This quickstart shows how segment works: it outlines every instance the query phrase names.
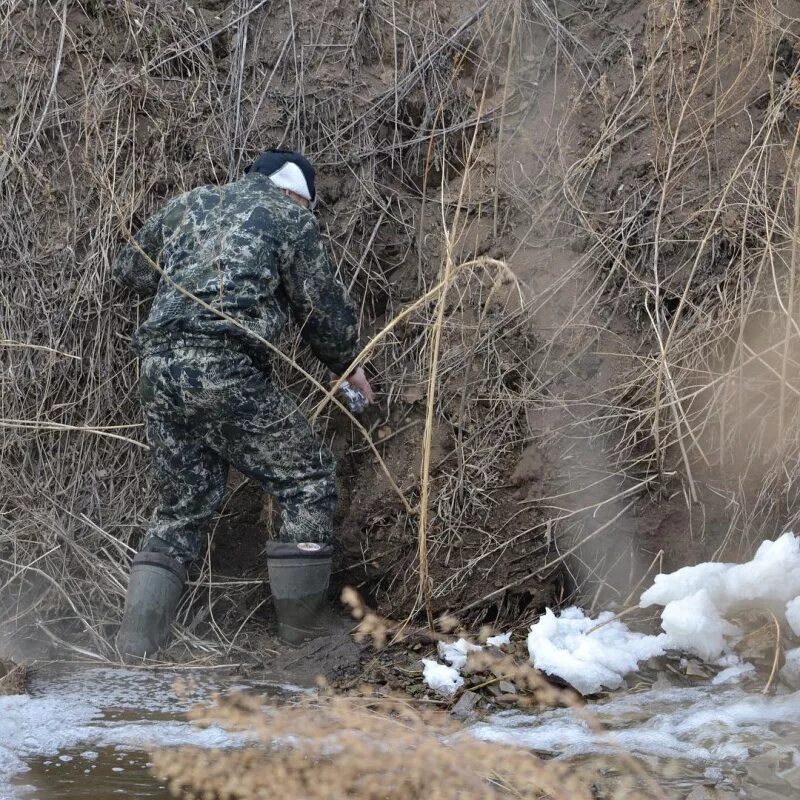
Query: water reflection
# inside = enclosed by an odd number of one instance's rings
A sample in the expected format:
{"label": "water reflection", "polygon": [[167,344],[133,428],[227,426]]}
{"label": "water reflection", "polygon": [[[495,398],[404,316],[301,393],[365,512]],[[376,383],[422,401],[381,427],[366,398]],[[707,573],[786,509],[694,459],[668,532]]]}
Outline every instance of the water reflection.
{"label": "water reflection", "polygon": [[107,798],[167,798],[169,793],[148,772],[148,753],[151,747],[173,747],[191,745],[207,748],[239,746],[243,740],[217,727],[197,728],[186,721],[186,712],[198,704],[207,704],[213,693],[227,694],[244,691],[273,696],[286,696],[300,690],[296,687],[251,681],[242,683],[233,675],[211,670],[147,670],[79,667],[63,664],[42,668],[34,675],[28,696],[0,697],[0,799],[21,798],[32,800],[81,798],[100,800]]}
{"label": "water reflection", "polygon": [[29,800],[118,800],[122,798],[146,798],[156,800],[166,800],[171,797],[165,786],[149,773],[148,754],[140,751],[130,752],[120,752],[112,748],[101,748],[95,751],[88,751],[79,749],[69,750],[56,757],[39,756],[28,760],[29,771],[19,776],[15,782],[17,794]]}

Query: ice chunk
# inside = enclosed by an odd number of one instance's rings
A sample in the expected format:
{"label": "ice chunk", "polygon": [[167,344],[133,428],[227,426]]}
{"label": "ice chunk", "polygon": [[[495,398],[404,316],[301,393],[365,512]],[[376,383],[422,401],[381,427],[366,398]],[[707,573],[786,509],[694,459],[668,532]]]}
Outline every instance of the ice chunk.
{"label": "ice chunk", "polygon": [[457,670],[461,670],[466,664],[469,652],[477,652],[483,650],[480,646],[472,644],[463,638],[461,638],[454,643],[449,644],[442,642],[438,642],[438,651],[441,658],[446,661]]}
{"label": "ice chunk", "polygon": [[433,660],[427,659],[423,659],[423,680],[434,691],[444,696],[450,696],[463,686],[464,680],[455,668],[441,664]]}
{"label": "ice chunk", "polygon": [[719,657],[727,647],[726,637],[741,635],[741,630],[723,618],[706,590],[702,589],[687,597],[672,601],[662,611],[662,627],[668,639],[668,648],[691,652],[709,661]]}
{"label": "ice chunk", "polygon": [[537,668],[549,674],[561,677],[583,694],[593,694],[604,688],[615,689],[621,685],[624,675],[637,669],[638,662],[664,653],[664,637],[640,634],[631,631],[610,612],[601,613],[597,619],[587,618],[581,609],[573,607],[564,610],[558,618],[550,609],[531,627],[527,642],[530,658]]}
{"label": "ice chunk", "polygon": [[511,638],[511,632],[506,632],[508,633],[501,634],[487,638],[486,643],[488,646],[499,647],[510,644]]}
{"label": "ice chunk", "polygon": [[790,627],[796,636],[800,636],[800,596],[798,596],[788,602],[786,606],[785,613],[786,619]]}

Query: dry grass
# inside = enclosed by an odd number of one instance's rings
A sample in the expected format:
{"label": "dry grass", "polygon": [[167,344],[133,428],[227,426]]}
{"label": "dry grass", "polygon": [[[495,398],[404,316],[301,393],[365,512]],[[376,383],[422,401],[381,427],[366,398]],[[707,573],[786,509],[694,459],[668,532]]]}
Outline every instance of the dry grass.
{"label": "dry grass", "polygon": [[[650,498],[683,496],[697,518],[710,501],[729,510],[729,527],[713,540],[743,552],[767,529],[792,521],[800,425],[795,281],[797,80],[788,22],[766,3],[644,3],[645,33],[615,33],[590,41],[614,6],[561,16],[543,0],[458,4],[376,0],[318,14],[293,3],[25,3],[15,0],[0,10],[0,183],[3,315],[0,326],[0,588],[5,616],[62,646],[67,638],[85,657],[109,656],[107,637],[119,617],[129,561],[153,504],[128,336],[146,311],[110,285],[110,262],[121,241],[166,197],[201,183],[229,181],[263,146],[290,145],[305,149],[323,170],[321,222],[334,262],[361,305],[367,358],[381,376],[381,417],[346,431],[322,373],[293,338],[283,342],[279,373],[336,445],[346,437],[355,470],[389,472],[388,489],[379,499],[391,521],[364,519],[362,564],[383,563],[379,597],[411,611],[452,606],[517,619],[520,608],[511,599],[578,560],[575,584],[588,591],[607,588],[631,545],[612,536]],[[249,614],[260,614],[261,581],[217,575],[211,547],[181,617],[186,654],[207,658],[244,654]],[[585,253],[535,294],[506,265],[554,226],[585,243]],[[534,444],[559,455],[558,479],[533,501],[509,504],[509,477],[524,446]],[[520,178],[495,167],[526,138],[530,107],[553,75],[573,113],[546,113],[553,134],[534,140]],[[532,334],[531,319],[577,284],[570,310],[553,329]],[[585,378],[584,363],[613,351],[613,377],[604,383]],[[619,599],[660,561],[632,559]],[[626,336],[606,329],[625,315],[640,325]],[[508,580],[476,591],[491,574],[514,569]],[[536,416],[553,412],[554,425],[537,427]],[[400,465],[409,435],[414,453]],[[605,185],[620,173],[625,187]],[[600,553],[581,544],[604,541]]]}
{"label": "dry grass", "polygon": [[16,665],[11,662],[4,662],[0,661],[0,696],[12,694],[25,694],[29,678],[29,669],[24,665]]}
{"label": "dry grass", "polygon": [[[444,465],[428,456],[431,495],[419,522],[420,483],[400,485],[374,441],[377,425],[353,430],[355,459],[387,468],[399,507],[399,528],[431,547],[431,559],[455,546],[480,514],[490,514],[494,489],[503,481],[496,464],[521,442],[529,364],[517,344],[527,336],[526,311],[503,263],[468,250],[464,222],[490,212],[493,194],[484,180],[493,158],[492,126],[503,113],[496,75],[515,1],[488,16],[486,2],[441,13],[433,6],[385,0],[344,7],[326,19],[290,3],[106,4],[6,4],[0,17],[0,103],[5,103],[0,198],[2,206],[0,294],[9,312],[0,321],[0,478],[4,486],[0,516],[0,580],[5,618],[37,637],[97,659],[109,656],[108,636],[119,616],[130,558],[152,507],[147,450],[136,395],[137,370],[128,348],[129,334],[147,311],[110,283],[110,264],[119,245],[164,198],[204,182],[229,181],[264,146],[290,145],[307,150],[323,174],[321,221],[335,265],[361,304],[369,357],[382,377],[387,414],[405,388],[428,385],[430,432],[458,408],[457,465]],[[225,612],[233,606],[257,613],[260,581],[212,576],[211,548],[182,615],[182,643],[198,659],[243,651],[247,619]],[[289,338],[276,369],[330,437],[340,429],[322,370]],[[410,586],[429,585],[416,577],[426,557],[409,561],[403,578]],[[202,597],[210,608],[198,614],[192,601]],[[504,376],[511,367],[517,376],[511,388]],[[452,587],[431,588],[441,598]]]}
{"label": "dry grass", "polygon": [[641,781],[612,757],[578,765],[543,760],[525,750],[481,742],[466,734],[443,713],[416,707],[402,700],[374,695],[356,697],[306,697],[287,706],[265,710],[259,698],[237,697],[192,715],[201,724],[217,723],[229,730],[243,733],[253,744],[240,749],[210,753],[193,747],[154,754],[154,774],[166,781],[175,797],[242,799],[271,796],[277,785],[285,798],[397,798],[426,797],[442,800],[453,798],[542,798],[565,799],[661,797],[639,787]]}
{"label": "dry grass", "polygon": [[[534,216],[530,241],[554,222],[584,253],[535,300],[538,310],[571,293],[570,307],[540,346],[546,383],[536,388],[534,405],[549,424],[533,426],[531,441],[554,453],[563,478],[538,503],[548,511],[556,541],[573,542],[598,536],[603,544],[578,548],[575,578],[585,595],[597,590],[622,602],[662,546],[682,548],[673,558],[744,557],[763,539],[797,523],[798,389],[794,376],[799,365],[796,270],[798,169],[797,24],[767,2],[653,2],[636,5],[645,23],[642,29],[610,8],[609,18],[576,11],[568,25],[578,44],[561,37],[575,62],[562,80],[551,159],[529,180],[516,180],[516,201],[527,202]],[[653,528],[635,519],[665,499],[678,522],[666,539],[651,539],[646,559],[637,554],[642,534],[652,534],[664,516],[649,514]],[[522,92],[544,78],[541,73],[518,78]]]}

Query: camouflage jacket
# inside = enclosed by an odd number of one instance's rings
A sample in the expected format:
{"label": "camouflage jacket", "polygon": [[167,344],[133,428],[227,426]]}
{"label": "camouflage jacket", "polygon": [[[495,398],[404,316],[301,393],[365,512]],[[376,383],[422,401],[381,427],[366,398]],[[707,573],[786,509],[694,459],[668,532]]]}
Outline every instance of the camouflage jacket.
{"label": "camouflage jacket", "polygon": [[[161,267],[166,275],[179,286],[273,344],[277,341],[289,315],[293,315],[316,356],[335,373],[341,375],[359,352],[356,311],[346,291],[331,269],[314,215],[285,196],[264,174],[252,173],[224,186],[201,186],[170,201],[161,211],[146,221],[134,238],[143,252]],[[155,295],[149,316],[136,333],[134,347],[140,355],[162,351],[177,342],[218,344],[227,340],[264,360],[266,347],[236,325],[198,304],[162,277],[143,254],[129,242],[114,261],[114,276],[119,282],[143,295]]]}

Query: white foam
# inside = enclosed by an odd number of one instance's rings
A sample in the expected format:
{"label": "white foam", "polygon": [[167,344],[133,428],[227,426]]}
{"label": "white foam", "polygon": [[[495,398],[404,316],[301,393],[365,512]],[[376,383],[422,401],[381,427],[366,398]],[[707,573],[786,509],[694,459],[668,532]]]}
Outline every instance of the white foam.
{"label": "white foam", "polygon": [[661,637],[649,636],[631,631],[610,612],[601,613],[596,619],[588,618],[581,609],[572,607],[564,610],[558,617],[549,609],[531,628],[527,642],[531,660],[537,668],[547,673],[561,677],[583,694],[594,694],[603,688],[614,689],[622,685],[624,675],[637,669],[640,661],[663,654],[664,643]]}
{"label": "white foam", "polygon": [[37,755],[57,755],[61,750],[74,746],[77,742],[78,730],[101,713],[99,707],[68,697],[49,696],[36,698],[25,695],[0,696],[0,797],[6,780],[12,775],[25,770],[25,759]]}
{"label": "white foam", "polygon": [[[196,677],[185,693],[177,694],[172,685],[174,680],[188,678],[187,674],[102,668],[76,671],[63,675],[42,678],[34,681],[33,695],[0,696],[0,799],[24,795],[24,787],[11,787],[13,777],[28,770],[26,761],[37,756],[52,757],[54,767],[78,757],[90,763],[99,758],[95,748],[114,747],[125,751],[186,745],[208,748],[232,747],[241,743],[243,737],[229,733],[217,726],[199,728],[182,719],[184,713],[199,702],[208,702],[209,692],[225,688],[202,674]],[[166,712],[176,718],[167,720],[148,718],[150,712]],[[123,711],[126,720],[115,719]]]}
{"label": "white foam", "polygon": [[463,686],[464,680],[457,669],[453,667],[444,665],[429,659],[423,659],[423,678],[426,684],[436,692],[444,696],[450,696]]}
{"label": "white foam", "polygon": [[741,631],[738,627],[726,621],[723,617],[706,589],[702,589],[692,595],[669,602],[662,612],[662,627],[666,634],[669,649],[689,652],[709,661],[719,657],[726,649],[728,638],[740,635]]}
{"label": "white foam", "polygon": [[726,619],[734,613],[752,609],[770,610],[780,619],[786,619],[792,627],[797,624],[800,631],[800,604],[797,600],[800,593],[800,539],[789,531],[774,541],[766,541],[761,544],[752,560],[743,564],[705,563],[680,569],[673,573],[657,575],[653,585],[641,595],[641,607],[662,605],[662,627],[671,641],[671,647],[688,651],[710,660],[724,653],[740,631]]}
{"label": "white foam", "polygon": [[[612,752],[619,747],[638,755],[678,758],[701,763],[734,762],[775,746],[782,742],[781,724],[794,722],[800,712],[800,692],[774,697],[744,694],[736,690],[720,690],[704,687],[645,692],[626,696],[591,708],[590,712],[597,721],[612,726],[608,733],[594,732],[586,720],[577,717],[570,709],[556,709],[536,716],[506,711],[472,728],[474,735],[484,740],[516,745],[566,758],[591,753]],[[788,741],[787,748],[793,751],[796,743]]]}
{"label": "white foam", "polygon": [[[743,631],[729,620],[732,615],[747,610],[770,610],[800,636],[800,539],[790,532],[773,541],[764,541],[751,561],[741,564],[705,563],[656,576],[653,585],[642,594],[640,606],[662,605],[661,622],[663,633],[651,636],[634,633],[606,611],[593,620],[576,608],[565,609],[558,617],[550,610],[532,627],[527,640],[530,656],[536,667],[566,680],[584,694],[598,692],[601,688],[614,689],[622,685],[624,675],[637,669],[639,662],[670,650],[693,654],[707,661],[718,663],[731,649]],[[737,679],[750,669],[742,668],[718,674],[717,683]],[[736,666],[735,660],[722,666]]]}

